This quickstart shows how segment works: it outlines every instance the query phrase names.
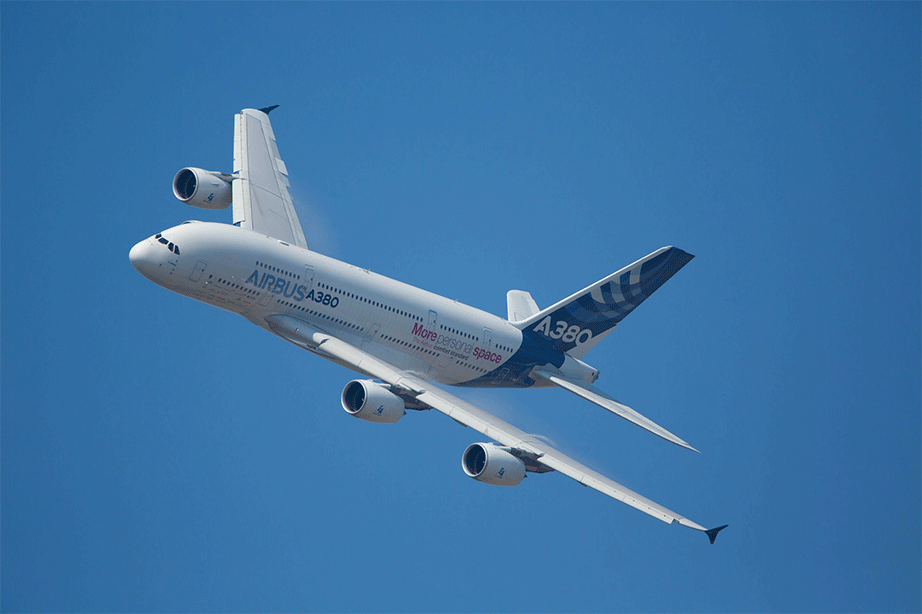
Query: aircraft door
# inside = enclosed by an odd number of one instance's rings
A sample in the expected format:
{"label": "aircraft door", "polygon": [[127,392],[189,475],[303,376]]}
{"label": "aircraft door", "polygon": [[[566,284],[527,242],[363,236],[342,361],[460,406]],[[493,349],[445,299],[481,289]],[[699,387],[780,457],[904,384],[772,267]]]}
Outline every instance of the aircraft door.
{"label": "aircraft door", "polygon": [[375,337],[378,333],[380,328],[380,324],[373,324],[369,329],[364,338],[365,341],[373,341]]}
{"label": "aircraft door", "polygon": [[205,262],[199,261],[190,275],[189,279],[194,282],[198,282],[200,280],[203,273],[207,267],[207,265]]}
{"label": "aircraft door", "polygon": [[482,350],[491,351],[492,349],[492,330],[490,329],[484,328],[483,338],[482,342],[483,346]]}
{"label": "aircraft door", "polygon": [[264,290],[261,294],[258,301],[258,305],[265,307],[267,306],[274,295],[270,292],[268,290]]}
{"label": "aircraft door", "polygon": [[433,310],[429,310],[428,315],[428,328],[430,331],[434,331],[437,323],[437,312]]}
{"label": "aircraft door", "polygon": [[305,287],[304,291],[305,295],[309,293],[312,288],[313,283],[314,271],[312,267],[306,266],[305,270],[302,283]]}

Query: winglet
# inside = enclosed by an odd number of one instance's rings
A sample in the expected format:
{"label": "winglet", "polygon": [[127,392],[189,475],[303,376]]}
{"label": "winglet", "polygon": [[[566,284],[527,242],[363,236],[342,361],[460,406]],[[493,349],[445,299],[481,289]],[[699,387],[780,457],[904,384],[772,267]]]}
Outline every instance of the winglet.
{"label": "winglet", "polygon": [[705,531],[705,532],[709,539],[711,544],[714,544],[718,533],[724,529],[728,527],[728,525],[724,525],[722,526]]}
{"label": "winglet", "polygon": [[278,107],[280,105],[273,105],[268,107],[257,109],[260,111],[268,115],[271,111]]}

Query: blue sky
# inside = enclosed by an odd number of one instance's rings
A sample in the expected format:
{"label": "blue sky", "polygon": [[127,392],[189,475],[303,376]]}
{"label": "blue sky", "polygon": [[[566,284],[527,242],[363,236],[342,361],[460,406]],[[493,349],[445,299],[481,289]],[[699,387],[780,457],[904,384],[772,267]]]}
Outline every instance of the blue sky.
{"label": "blue sky", "polygon": [[[0,609],[7,611],[646,611],[906,612],[922,610],[920,424],[920,183],[920,3],[309,4],[5,3],[0,4],[2,99],[2,517]],[[649,497],[705,525],[731,524],[713,548],[698,533],[665,525],[558,475],[535,476],[514,489],[491,488],[464,477],[459,456],[479,436],[432,412],[409,415],[393,427],[352,420],[339,406],[339,393],[352,373],[308,355],[229,314],[170,293],[138,276],[126,258],[134,242],[189,218],[228,222],[230,213],[193,210],[172,198],[170,179],[184,165],[231,171],[234,112],[279,103],[272,119],[308,238],[317,250],[504,316],[507,289],[527,289],[543,307],[666,244],[698,256],[586,358],[603,372],[598,385],[701,449],[700,455],[680,449],[562,391],[471,391],[462,394]]]}

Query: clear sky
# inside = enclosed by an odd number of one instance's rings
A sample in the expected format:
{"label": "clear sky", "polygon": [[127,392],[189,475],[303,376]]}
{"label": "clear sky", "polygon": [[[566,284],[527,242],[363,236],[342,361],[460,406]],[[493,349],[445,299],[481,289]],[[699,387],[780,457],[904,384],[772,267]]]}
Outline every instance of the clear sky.
{"label": "clear sky", "polygon": [[[920,610],[920,370],[920,167],[920,3],[311,4],[1,3],[2,127],[2,516],[0,608],[5,612],[358,611],[644,611],[907,612]],[[544,307],[666,244],[698,256],[586,357],[603,372],[598,385],[701,449],[700,455],[675,447],[561,390],[461,392],[469,398],[663,505],[708,526],[730,523],[714,547],[699,533],[661,523],[559,475],[534,476],[511,490],[477,484],[460,470],[461,451],[481,436],[434,412],[412,413],[392,427],[353,420],[339,407],[339,394],[354,374],[296,349],[237,317],[168,292],[138,275],[127,259],[133,243],[187,219],[230,221],[230,213],[191,209],[173,198],[169,182],[183,165],[231,171],[234,112],[279,103],[271,117],[308,238],[316,250],[504,316],[506,290],[525,289]]]}

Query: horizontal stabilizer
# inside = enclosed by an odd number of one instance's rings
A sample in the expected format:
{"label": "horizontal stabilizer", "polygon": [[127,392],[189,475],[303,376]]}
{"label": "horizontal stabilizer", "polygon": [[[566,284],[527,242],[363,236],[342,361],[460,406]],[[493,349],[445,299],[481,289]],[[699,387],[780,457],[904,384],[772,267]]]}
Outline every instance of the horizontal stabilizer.
{"label": "horizontal stabilizer", "polygon": [[539,370],[533,372],[554,384],[583,398],[674,444],[693,451],[699,452],[683,440],[629,407],[619,402],[590,384]]}
{"label": "horizontal stabilizer", "polygon": [[507,292],[507,307],[508,321],[515,322],[524,320],[536,314],[540,311],[531,294],[525,291],[517,290],[511,290]]}

